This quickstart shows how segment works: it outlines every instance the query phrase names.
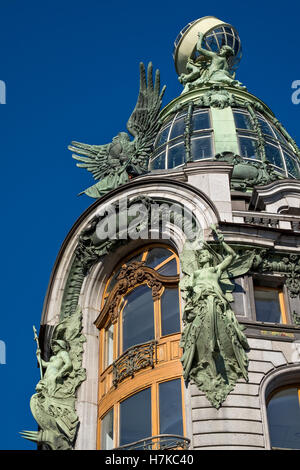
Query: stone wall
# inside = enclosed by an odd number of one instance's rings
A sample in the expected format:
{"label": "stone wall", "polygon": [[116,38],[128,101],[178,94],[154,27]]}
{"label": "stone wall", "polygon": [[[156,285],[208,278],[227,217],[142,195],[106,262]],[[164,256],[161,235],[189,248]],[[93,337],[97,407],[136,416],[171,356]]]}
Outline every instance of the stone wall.
{"label": "stone wall", "polygon": [[265,413],[265,398],[262,394],[262,385],[268,376],[277,370],[285,370],[288,364],[292,364],[293,360],[298,359],[294,343],[249,338],[250,351],[248,355],[249,359],[249,380],[247,384],[243,379],[238,382],[235,388],[228,396],[219,410],[213,408],[203,393],[192,383],[189,387],[190,403],[187,404],[192,420],[192,443],[193,449],[204,449],[215,450],[219,449],[234,450],[252,449],[257,450],[270,448]]}

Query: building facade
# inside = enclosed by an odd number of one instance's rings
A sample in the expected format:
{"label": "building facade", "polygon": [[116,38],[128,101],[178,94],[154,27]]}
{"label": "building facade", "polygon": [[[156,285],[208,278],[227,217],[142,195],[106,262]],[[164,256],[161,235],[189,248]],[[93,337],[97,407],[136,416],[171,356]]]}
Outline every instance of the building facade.
{"label": "building facade", "polygon": [[164,88],[160,89],[158,71],[153,84],[151,63],[146,71],[141,63],[141,83],[137,104],[126,126],[134,141],[125,133],[118,134],[110,145],[94,146],[73,142],[71,147],[80,166],[92,172],[97,182],[84,192],[96,200],[78,219],[63,243],[54,266],[46,296],[41,324],[39,362],[43,373],[30,405],[40,431],[25,431],[24,437],[36,441],[41,448],[62,449],[175,449],[245,449],[300,448],[300,266],[300,152],[296,144],[265,103],[251,93],[234,76],[241,55],[241,43],[237,32],[232,26],[213,17],[205,17],[190,23],[177,37],[174,49],[175,68],[184,87],[182,94],[160,110]]}

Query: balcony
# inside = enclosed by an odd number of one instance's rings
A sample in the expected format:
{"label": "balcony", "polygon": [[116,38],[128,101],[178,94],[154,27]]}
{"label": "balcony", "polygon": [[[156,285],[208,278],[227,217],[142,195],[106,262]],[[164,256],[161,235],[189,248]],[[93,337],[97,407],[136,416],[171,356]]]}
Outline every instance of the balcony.
{"label": "balcony", "polygon": [[188,450],[190,443],[190,439],[182,436],[167,434],[162,434],[151,437],[148,437],[126,445],[114,449],[116,450]]}

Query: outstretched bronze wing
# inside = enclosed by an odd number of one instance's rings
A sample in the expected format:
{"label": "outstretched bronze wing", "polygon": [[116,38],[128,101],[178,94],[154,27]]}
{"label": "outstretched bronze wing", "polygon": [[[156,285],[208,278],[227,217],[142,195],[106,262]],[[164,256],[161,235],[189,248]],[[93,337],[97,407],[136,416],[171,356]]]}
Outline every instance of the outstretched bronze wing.
{"label": "outstretched bronze wing", "polygon": [[140,89],[136,105],[127,123],[127,129],[134,138],[135,147],[136,151],[136,155],[139,159],[147,161],[152,150],[153,143],[159,128],[159,124],[158,117],[162,101],[166,86],[163,86],[162,90],[160,90],[160,74],[159,70],[156,70],[154,83],[153,82],[153,67],[151,62],[149,62],[147,70],[147,78],[144,64],[140,62]]}
{"label": "outstretched bronze wing", "polygon": [[84,168],[91,172],[96,180],[98,180],[104,177],[108,174],[111,169],[108,159],[109,153],[109,148],[111,144],[101,145],[91,145],[78,142],[72,141],[70,146],[68,146],[68,149],[77,153],[72,155],[73,158],[82,163],[77,163],[76,166],[79,167]]}

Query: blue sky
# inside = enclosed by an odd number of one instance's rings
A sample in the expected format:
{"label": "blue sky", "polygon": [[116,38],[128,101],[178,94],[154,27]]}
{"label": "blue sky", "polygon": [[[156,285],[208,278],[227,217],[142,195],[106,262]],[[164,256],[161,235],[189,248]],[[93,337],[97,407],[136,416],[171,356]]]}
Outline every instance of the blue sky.
{"label": "blue sky", "polygon": [[292,81],[300,80],[299,59],[299,27],[300,5],[288,0],[279,4],[269,0],[239,3],[231,0],[223,1],[215,0],[209,8],[194,0],[187,3],[169,0],[146,2],[105,2],[93,0],[60,0],[42,1],[0,0],[0,79],[6,83],[7,95],[5,105],[0,105],[0,154],[1,158],[2,228],[1,232],[2,260],[0,338],[6,345],[6,364],[0,364],[0,449],[35,449],[34,445],[20,438],[17,432],[23,429],[33,430],[37,428],[30,412],[29,401],[39,377],[35,354],[32,325],[39,326],[43,302],[52,267],[61,244],[76,219],[93,201],[85,196],[77,197],[77,193],[92,184],[92,178],[87,172],[76,167],[66,146],[73,140],[94,144],[108,143],[120,131],[126,130],[126,123],[138,97],[139,61],[151,61],[161,71],[162,83],[167,84],[164,104],[180,94],[182,89],[177,80],[172,57],[173,42],[180,30],[190,21],[203,16],[212,15],[232,24],[238,29],[243,45],[243,56],[237,75],[250,91],[266,102],[300,146],[300,105],[291,103]]}

